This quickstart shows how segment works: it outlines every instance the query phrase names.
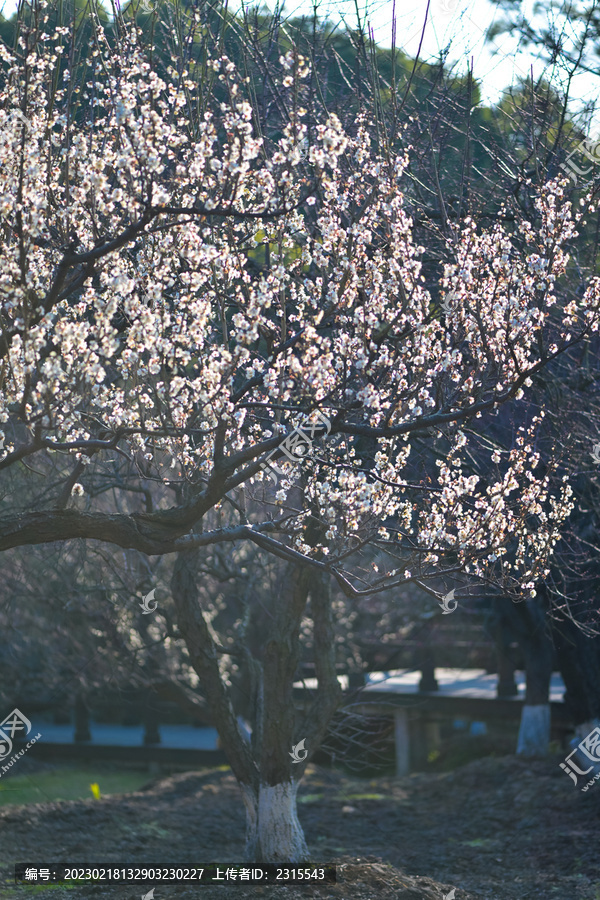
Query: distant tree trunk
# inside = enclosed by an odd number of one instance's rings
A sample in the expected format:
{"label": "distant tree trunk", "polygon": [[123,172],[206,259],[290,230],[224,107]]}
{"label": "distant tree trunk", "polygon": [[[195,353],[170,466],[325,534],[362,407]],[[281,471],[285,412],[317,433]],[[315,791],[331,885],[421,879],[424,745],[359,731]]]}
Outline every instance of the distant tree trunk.
{"label": "distant tree trunk", "polygon": [[75,696],[74,709],[74,719],[75,725],[74,742],[79,743],[87,742],[91,741],[91,735],[89,727],[89,712],[85,700],[84,695],[78,691]]}
{"label": "distant tree trunk", "polygon": [[161,743],[161,737],[159,727],[159,714],[156,705],[158,697],[152,690],[145,693],[144,713],[143,716],[144,732],[143,745],[157,745]]}
{"label": "distant tree trunk", "polygon": [[550,739],[551,712],[549,698],[551,677],[554,659],[554,651],[544,610],[537,601],[526,604],[520,604],[512,607],[517,613],[519,624],[517,636],[525,657],[526,675],[526,698],[522,711],[517,748],[517,755],[528,757],[546,756]]}
{"label": "distant tree trunk", "polygon": [[500,698],[518,696],[518,687],[514,676],[515,670],[514,654],[511,645],[511,636],[510,631],[507,627],[505,622],[496,624],[492,629],[496,650],[496,657],[498,672],[497,695]]}
{"label": "distant tree trunk", "polygon": [[549,703],[541,704],[532,704],[526,703],[522,710],[517,747],[517,755],[530,758],[547,755],[550,736],[550,720],[551,712]]}
{"label": "distant tree trunk", "polygon": [[[580,726],[585,730],[584,737],[600,718],[600,639],[596,636],[588,636],[572,621],[566,617],[561,619],[554,619],[552,624],[559,668],[566,688],[564,702],[576,726]],[[581,612],[574,603],[575,609],[571,610],[574,616]]]}
{"label": "distant tree trunk", "polygon": [[435,662],[434,651],[431,642],[431,634],[433,626],[433,620],[424,623],[421,634],[420,645],[417,652],[417,665],[421,672],[421,678],[419,684],[419,691],[424,692],[430,692],[437,691],[439,687],[435,675]]}
{"label": "distant tree trunk", "polygon": [[514,677],[515,667],[510,655],[499,650],[497,654],[498,674],[497,694],[498,698],[514,697],[518,695],[518,687]]}
{"label": "distant tree trunk", "polygon": [[418,688],[419,692],[433,692],[438,690],[439,686],[435,674],[435,660],[433,651],[431,647],[424,647],[420,654],[420,661],[421,677]]}
{"label": "distant tree trunk", "polygon": [[[549,701],[550,681],[553,668],[554,652],[549,625],[546,615],[546,599],[544,586],[539,586],[538,597],[521,603],[514,603],[507,598],[498,598],[492,601],[488,619],[488,629],[493,636],[501,653],[510,648],[511,639],[517,639],[525,660],[526,680],[526,696],[522,712],[516,752],[519,756],[534,757],[547,755],[550,736],[550,705]],[[508,671],[504,667],[503,692],[510,693],[510,679],[506,677]]]}
{"label": "distant tree trunk", "polygon": [[[580,645],[582,641],[582,632],[568,620],[562,619],[559,621],[553,620],[552,624],[554,640],[557,654],[557,661],[566,690],[564,697],[564,702],[568,712],[577,726],[588,721],[591,716],[590,707],[586,693],[584,680],[582,676],[579,654],[583,649]],[[584,637],[583,641],[590,641],[590,637]]]}

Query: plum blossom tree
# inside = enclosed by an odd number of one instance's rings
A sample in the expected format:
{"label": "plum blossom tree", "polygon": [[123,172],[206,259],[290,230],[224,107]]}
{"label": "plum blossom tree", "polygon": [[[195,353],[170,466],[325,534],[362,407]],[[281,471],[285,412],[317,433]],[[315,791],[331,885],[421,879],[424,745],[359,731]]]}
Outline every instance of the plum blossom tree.
{"label": "plum blossom tree", "polygon": [[[452,229],[452,260],[440,274],[440,297],[426,291],[402,188],[409,156],[398,151],[366,108],[347,128],[324,108],[310,86],[309,65],[293,48],[267,74],[277,84],[275,114],[261,118],[245,76],[230,59],[199,42],[200,61],[186,51],[164,68],[134,26],[120,19],[109,41],[98,16],[91,16],[93,38],[85,68],[69,64],[71,32],[48,21],[48,4],[41,1],[13,51],[0,46],[0,320],[2,476],[25,466],[34,499],[26,506],[16,494],[0,519],[1,550],[80,538],[156,556],[176,554],[172,586],[176,622],[245,799],[249,854],[256,859],[301,862],[309,853],[296,812],[296,787],[341,698],[332,652],[332,583],[352,599],[415,581],[425,586],[451,575],[496,584],[513,597],[529,596],[548,571],[548,559],[571,507],[570,489],[554,458],[537,474],[536,433],[544,411],[514,431],[499,448],[486,427],[501,405],[518,403],[537,372],[598,327],[599,281],[592,277],[580,298],[568,294],[566,247],[585,208],[572,213],[561,181],[548,182],[535,198],[538,219],[484,229],[468,217]],[[287,574],[277,603],[270,605],[260,656],[248,658],[260,710],[250,744],[238,728],[220,658],[248,648],[220,646],[199,601],[198,564],[207,547],[248,541],[286,563]],[[310,597],[318,697],[299,727],[292,695],[302,619]],[[326,417],[329,435],[313,442],[298,464],[282,455],[297,425]],[[302,737],[310,754],[301,764],[291,762],[290,749]],[[266,456],[285,472],[274,488]]]}

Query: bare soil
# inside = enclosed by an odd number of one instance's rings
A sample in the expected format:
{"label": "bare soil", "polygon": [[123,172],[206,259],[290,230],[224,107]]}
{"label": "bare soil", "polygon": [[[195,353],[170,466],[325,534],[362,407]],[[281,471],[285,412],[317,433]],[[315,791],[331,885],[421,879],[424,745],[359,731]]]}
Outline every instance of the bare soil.
{"label": "bare soil", "polygon": [[[234,898],[357,900],[440,900],[455,887],[454,900],[600,900],[600,782],[584,794],[558,768],[562,756],[527,762],[512,756],[476,760],[448,774],[414,774],[405,778],[351,779],[337,771],[311,766],[299,790],[299,814],[314,862],[338,864],[338,884],[320,887],[284,887],[155,885],[154,900],[200,897],[206,900]],[[104,863],[123,865],[196,865],[213,862],[243,865],[244,821],[241,796],[230,771],[214,770],[159,777],[136,793],[93,800],[48,803],[0,809],[0,898],[48,896],[54,900],[81,898],[140,899],[152,885],[52,887],[10,886],[16,861],[38,865],[62,861],[80,865]]]}

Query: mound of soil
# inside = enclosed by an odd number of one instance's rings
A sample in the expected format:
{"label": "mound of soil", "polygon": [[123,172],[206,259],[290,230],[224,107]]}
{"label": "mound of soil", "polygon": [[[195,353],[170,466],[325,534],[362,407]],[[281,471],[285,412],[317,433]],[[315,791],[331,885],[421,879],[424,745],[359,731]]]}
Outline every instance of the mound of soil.
{"label": "mound of soil", "polygon": [[[557,766],[563,756],[527,762],[511,756],[476,760],[448,774],[413,774],[403,779],[352,779],[328,768],[310,767],[299,791],[299,814],[314,862],[338,864],[338,884],[320,887],[284,887],[155,885],[155,899],[254,897],[293,900],[315,897],[324,900],[441,900],[454,888],[454,900],[600,900],[600,783],[582,794]],[[210,863],[243,865],[244,821],[242,802],[235,779],[229,771],[214,770],[161,777],[133,794],[74,802],[56,802],[0,809],[0,898],[33,896],[34,887],[11,886],[15,861],[38,865],[61,861],[83,866],[91,864],[166,866]],[[139,900],[151,885],[91,886],[51,889],[54,900],[100,897]]]}

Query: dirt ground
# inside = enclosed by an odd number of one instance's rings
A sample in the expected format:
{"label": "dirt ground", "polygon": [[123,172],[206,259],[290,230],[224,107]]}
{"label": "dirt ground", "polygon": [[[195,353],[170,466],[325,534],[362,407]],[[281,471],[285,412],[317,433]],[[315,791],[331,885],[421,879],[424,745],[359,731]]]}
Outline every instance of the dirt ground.
{"label": "dirt ground", "polygon": [[[478,759],[448,774],[415,774],[402,779],[352,779],[330,769],[311,767],[299,790],[299,814],[314,862],[338,864],[338,884],[319,888],[282,887],[155,885],[154,900],[200,897],[206,900],[234,897],[342,900],[442,900],[454,887],[456,900],[600,900],[600,783],[582,794],[559,768],[560,756],[529,762],[508,756]],[[53,862],[167,865],[218,862],[243,865],[244,819],[237,783],[229,771],[215,770],[158,777],[137,793],[94,800],[49,803],[0,809],[0,898],[48,896],[54,899],[95,898],[140,899],[152,885],[52,887],[14,886],[14,862],[42,865]]]}

